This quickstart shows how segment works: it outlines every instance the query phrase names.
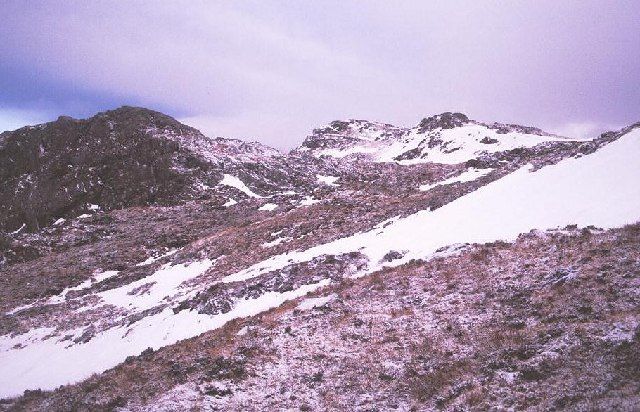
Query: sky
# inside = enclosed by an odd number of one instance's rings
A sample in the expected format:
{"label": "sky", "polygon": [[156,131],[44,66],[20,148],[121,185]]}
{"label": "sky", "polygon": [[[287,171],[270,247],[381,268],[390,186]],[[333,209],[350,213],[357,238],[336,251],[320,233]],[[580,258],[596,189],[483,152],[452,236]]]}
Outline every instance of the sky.
{"label": "sky", "polygon": [[124,105],[142,106],[166,113],[210,135],[255,140],[283,149],[295,147],[313,130],[337,119],[366,119],[414,127],[424,117],[446,111],[464,111],[471,119],[532,125],[569,137],[592,137],[605,130],[617,129],[640,120],[640,2],[635,0],[429,1],[242,1],[1,1],[0,8],[0,131],[52,120],[63,114],[81,118]]}

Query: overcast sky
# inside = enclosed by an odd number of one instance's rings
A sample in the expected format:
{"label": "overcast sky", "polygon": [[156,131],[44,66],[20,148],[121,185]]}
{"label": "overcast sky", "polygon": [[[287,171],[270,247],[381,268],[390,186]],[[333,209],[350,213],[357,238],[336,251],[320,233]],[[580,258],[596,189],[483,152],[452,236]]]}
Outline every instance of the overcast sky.
{"label": "overcast sky", "polygon": [[359,118],[412,126],[425,116],[446,111],[462,111],[477,120],[521,123],[572,136],[585,136],[640,121],[640,1],[553,0],[511,1],[266,1],[176,2],[19,1],[1,0],[0,13],[0,131],[54,119],[61,114],[82,117],[126,104],[158,109],[200,129],[208,135],[258,140],[280,148],[296,147],[311,130],[335,119]]}

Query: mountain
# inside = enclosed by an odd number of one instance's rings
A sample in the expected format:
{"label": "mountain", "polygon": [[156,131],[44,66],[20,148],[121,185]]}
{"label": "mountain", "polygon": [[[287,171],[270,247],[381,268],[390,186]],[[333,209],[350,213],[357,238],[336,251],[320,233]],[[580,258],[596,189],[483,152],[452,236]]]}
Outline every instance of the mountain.
{"label": "mountain", "polygon": [[414,128],[400,128],[390,125],[360,120],[336,121],[321,129],[317,129],[303,142],[302,149],[320,157],[326,156],[340,158],[351,156],[361,156],[377,162],[397,161],[404,165],[428,162],[451,164],[461,163],[484,155],[516,149],[529,148],[545,143],[549,144],[576,141],[546,133],[537,128],[495,123],[487,124],[468,119],[465,114],[445,112],[441,114],[425,118]]}
{"label": "mountain", "polygon": [[8,231],[15,230],[25,224],[31,231],[48,225],[58,218],[75,216],[101,208],[105,210],[154,203],[171,203],[188,198],[192,193],[192,186],[198,180],[206,180],[206,163],[168,138],[157,138],[155,130],[171,131],[193,141],[201,137],[200,133],[177,122],[169,117],[156,112],[125,107],[120,109],[99,114],[90,119],[80,121],[64,116],[50,123],[3,133],[0,138],[0,175],[3,181],[0,211],[0,227]]}
{"label": "mountain", "polygon": [[[414,129],[361,120],[337,121],[314,131],[299,147],[285,154],[259,144],[209,137],[158,112],[125,107],[83,120],[60,119],[53,123],[1,134],[0,167],[9,174],[9,163],[19,166],[7,181],[15,189],[30,176],[31,185],[6,195],[0,279],[0,410],[115,410],[414,409],[633,409],[640,406],[637,352],[640,347],[640,315],[637,310],[640,270],[640,163],[640,123],[590,140],[569,140],[532,127],[474,121],[457,112],[426,117]],[[33,206],[27,201],[38,196],[60,206]]]}

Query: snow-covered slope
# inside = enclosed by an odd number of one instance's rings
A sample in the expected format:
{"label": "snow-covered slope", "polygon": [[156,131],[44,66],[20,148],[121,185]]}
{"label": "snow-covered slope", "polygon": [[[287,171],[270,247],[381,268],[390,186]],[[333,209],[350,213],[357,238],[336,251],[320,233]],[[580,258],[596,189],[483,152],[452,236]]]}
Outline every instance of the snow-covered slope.
{"label": "snow-covered slope", "polygon": [[[79,298],[67,297],[65,293],[56,297],[55,301],[40,302],[41,307],[54,302],[73,306],[67,314],[69,319],[60,319],[57,326],[36,328],[25,334],[0,336],[0,398],[19,395],[25,390],[34,388],[53,389],[61,385],[85,379],[93,374],[102,372],[122,362],[129,356],[138,354],[148,348],[156,349],[219,327],[232,319],[254,315],[277,306],[288,300],[294,299],[327,284],[328,280],[302,286],[297,289],[280,293],[268,292],[254,299],[238,299],[230,311],[213,315],[202,314],[189,310],[175,311],[165,305],[180,303],[207,285],[184,285],[201,275],[214,264],[206,259],[188,264],[165,265],[150,276],[123,286]],[[85,326],[70,327],[82,318]]]}
{"label": "snow-covered slope", "polygon": [[487,124],[471,120],[461,113],[444,113],[424,119],[417,127],[409,129],[400,128],[386,124],[356,120],[345,122],[333,122],[325,129],[316,129],[299,150],[308,151],[319,157],[326,156],[340,159],[356,155],[378,162],[397,162],[401,164],[412,164],[429,162],[449,164],[456,164],[488,154],[522,148],[531,147],[548,142],[567,142],[573,140],[552,135],[535,128],[495,123]]}

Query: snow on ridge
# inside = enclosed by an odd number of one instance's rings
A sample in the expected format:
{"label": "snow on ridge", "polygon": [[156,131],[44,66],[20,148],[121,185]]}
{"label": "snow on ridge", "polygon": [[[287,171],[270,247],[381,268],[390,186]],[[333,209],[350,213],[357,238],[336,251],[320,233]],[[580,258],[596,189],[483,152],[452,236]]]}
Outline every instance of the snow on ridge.
{"label": "snow on ridge", "polygon": [[264,197],[255,193],[248,187],[238,178],[234,176],[228,174],[224,174],[223,179],[217,185],[223,185],[227,186],[232,187],[244,193],[252,198],[262,198]]}
{"label": "snow on ridge", "polygon": [[[576,141],[570,139],[549,135],[542,136],[534,134],[529,134],[513,131],[506,133],[500,133],[496,130],[481,124],[471,123],[449,129],[437,129],[424,133],[414,130],[403,139],[395,142],[381,150],[376,157],[376,161],[391,162],[397,157],[409,151],[417,149],[421,151],[421,156],[411,159],[398,161],[402,164],[411,164],[429,162],[448,164],[462,163],[486,153],[494,153],[519,148],[532,147],[542,143],[553,141]],[[432,147],[428,147],[427,141],[437,143]]]}
{"label": "snow on ridge", "polygon": [[[380,162],[396,162],[403,165],[408,165],[429,162],[448,164],[462,163],[470,159],[476,158],[481,155],[509,150],[517,148],[530,147],[546,142],[559,141],[585,141],[581,139],[571,139],[553,135],[529,133],[516,130],[505,131],[477,122],[470,122],[451,128],[438,128],[431,130],[423,131],[418,127],[399,133],[378,134],[375,138],[371,138],[368,131],[349,130],[350,142],[346,142],[337,147],[330,147],[319,149],[313,153],[317,156],[327,156],[341,159],[356,154],[367,156],[371,161]],[[413,151],[418,151],[404,160],[397,160],[397,158]]]}

